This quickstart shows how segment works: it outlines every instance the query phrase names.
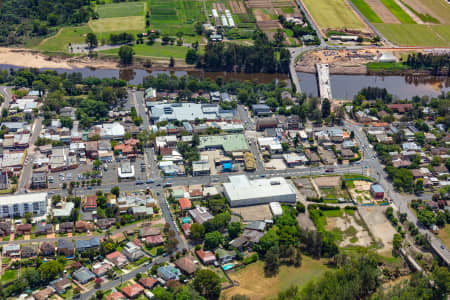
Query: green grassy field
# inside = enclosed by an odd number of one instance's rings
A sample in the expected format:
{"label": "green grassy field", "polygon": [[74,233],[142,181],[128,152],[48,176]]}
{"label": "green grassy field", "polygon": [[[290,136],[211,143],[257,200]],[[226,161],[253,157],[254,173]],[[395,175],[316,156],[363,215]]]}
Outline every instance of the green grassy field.
{"label": "green grassy field", "polygon": [[450,46],[450,28],[446,25],[431,25],[409,24],[374,24],[383,34],[388,39],[394,43],[401,46],[425,46],[448,47]]}
{"label": "green grassy field", "polygon": [[42,41],[36,48],[37,50],[53,52],[68,52],[68,47],[69,43],[75,44],[78,43],[85,43],[85,35],[91,31],[88,26],[81,26],[79,27],[64,27],[55,35]]}
{"label": "green grassy field", "polygon": [[384,23],[372,9],[365,1],[366,0],[351,0],[352,2],[357,8],[370,22],[375,23]]}
{"label": "green grassy field", "polygon": [[414,20],[393,0],[380,0],[392,13],[402,24],[415,24]]}
{"label": "green grassy field", "polygon": [[[447,0],[413,0],[419,2],[425,6],[426,7],[430,9],[434,17],[438,18],[442,24],[450,24],[450,6],[447,2]],[[403,0],[405,3],[410,4],[411,0]]]}
{"label": "green grassy field", "polygon": [[100,18],[112,18],[132,16],[144,16],[145,2],[124,2],[122,3],[117,3],[101,5],[97,6],[97,12]]}
{"label": "green grassy field", "polygon": [[130,17],[107,18],[100,19],[96,20],[93,20],[88,23],[93,32],[97,33],[108,32],[120,32],[127,31],[138,30],[142,32],[145,30],[145,20],[143,16],[128,16]]}
{"label": "green grassy field", "polygon": [[316,279],[325,273],[328,269],[325,265],[325,260],[315,260],[306,256],[302,256],[302,264],[300,268],[281,266],[278,274],[274,277],[265,277],[263,268],[264,264],[261,260],[249,265],[242,269],[228,274],[232,279],[239,282],[239,286],[224,290],[222,293],[225,299],[231,299],[232,295],[240,294],[247,295],[251,300],[273,299],[280,291],[284,291],[293,286],[297,286],[301,289],[311,280]]}
{"label": "green grassy field", "polygon": [[371,72],[386,71],[399,71],[408,69],[408,66],[405,65],[401,63],[392,63],[376,62],[372,62],[367,64],[367,70]]}
{"label": "green grassy field", "polygon": [[9,269],[8,271],[7,269],[1,277],[1,281],[2,283],[6,283],[17,279],[17,277],[18,271],[16,270]]}
{"label": "green grassy field", "polygon": [[355,13],[350,6],[346,4],[345,0],[303,0],[309,11],[312,15],[315,20],[322,29],[325,30],[329,28],[332,29],[344,28],[351,29],[364,29],[365,27],[363,23],[359,20]]}
{"label": "green grassy field", "polygon": [[448,224],[446,224],[445,227],[439,230],[438,236],[446,247],[449,248],[450,248],[450,225]]}
{"label": "green grassy field", "polygon": [[[151,46],[144,44],[134,45],[133,47],[136,56],[147,57],[163,57],[168,58],[172,57],[180,59],[184,59],[188,50],[188,47],[169,45],[164,45],[164,46],[159,43],[155,43],[155,44]],[[101,51],[101,53],[110,54],[118,54],[119,48],[109,50]]]}

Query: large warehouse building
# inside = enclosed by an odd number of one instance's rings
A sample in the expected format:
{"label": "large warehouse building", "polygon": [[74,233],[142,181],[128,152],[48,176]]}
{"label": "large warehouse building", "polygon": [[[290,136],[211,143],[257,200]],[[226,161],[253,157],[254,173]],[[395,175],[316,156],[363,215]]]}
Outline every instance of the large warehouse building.
{"label": "large warehouse building", "polygon": [[296,203],[296,193],[294,187],[283,178],[282,177],[268,178],[263,178],[250,181],[246,175],[236,175],[229,177],[230,182],[223,184],[224,192],[229,202],[231,207],[246,206],[261,204],[267,204],[271,202],[290,203]]}

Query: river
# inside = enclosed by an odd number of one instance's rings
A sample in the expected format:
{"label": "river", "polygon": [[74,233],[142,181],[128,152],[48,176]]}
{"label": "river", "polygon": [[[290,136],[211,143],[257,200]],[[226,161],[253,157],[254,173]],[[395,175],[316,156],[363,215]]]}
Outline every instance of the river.
{"label": "river", "polygon": [[[352,99],[363,87],[374,86],[386,88],[388,92],[401,99],[427,95],[432,96],[436,96],[443,92],[450,92],[450,77],[439,78],[431,76],[416,76],[412,75],[402,76],[355,75],[331,75],[331,87],[333,98],[338,99]],[[80,72],[84,77],[91,76],[101,78],[119,78],[125,80],[131,84],[138,84],[142,83],[143,78],[149,75],[156,75],[160,73],[172,74],[178,76],[182,76],[187,74],[204,78],[209,78],[215,80],[218,76],[222,77],[227,81],[232,79],[243,80],[249,80],[260,83],[269,83],[275,80],[285,80],[289,77],[284,74],[253,74],[237,73],[217,72],[191,71],[153,71],[149,72],[142,69],[98,69],[86,67],[69,69],[57,68],[45,68],[40,70],[53,70],[59,73],[65,72],[69,73]],[[318,96],[318,89],[316,75],[311,73],[297,72],[302,92],[308,95]],[[22,68],[16,66],[0,64],[0,69],[8,70],[12,69],[16,70]]]}
{"label": "river", "polygon": [[[395,97],[402,99],[410,99],[414,96],[437,96],[443,92],[450,92],[450,77],[418,76],[414,75],[396,76],[362,75],[331,75],[330,79],[332,96],[336,99],[351,99],[363,88],[368,86],[385,88]],[[302,92],[308,95],[318,96],[318,88],[316,75],[311,73],[297,72]]]}

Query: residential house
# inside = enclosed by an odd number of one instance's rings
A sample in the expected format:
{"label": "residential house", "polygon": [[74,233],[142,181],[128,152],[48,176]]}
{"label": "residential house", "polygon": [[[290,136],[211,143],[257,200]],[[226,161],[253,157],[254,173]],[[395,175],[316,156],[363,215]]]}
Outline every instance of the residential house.
{"label": "residential house", "polygon": [[160,245],[164,243],[164,240],[162,235],[161,234],[159,235],[147,236],[145,239],[146,244],[153,247],[154,246]]}
{"label": "residential house", "polygon": [[114,218],[107,218],[105,219],[100,219],[96,221],[96,225],[99,229],[104,230],[108,229],[109,228],[116,223],[116,219]]}
{"label": "residential house", "polygon": [[85,221],[79,220],[81,221],[76,221],[75,226],[75,231],[79,233],[90,231],[92,231],[94,226],[93,225],[92,223]]}
{"label": "residential house", "polygon": [[125,246],[122,253],[131,261],[133,262],[138,260],[144,256],[145,255],[143,251],[136,245],[132,242],[128,242]]}
{"label": "residential house", "polygon": [[40,252],[42,256],[54,256],[55,254],[55,246],[54,242],[47,242],[45,241],[41,243],[40,248]]}
{"label": "residential house", "polygon": [[98,237],[94,237],[88,240],[76,240],[76,248],[77,252],[82,252],[91,249],[96,249],[100,247],[100,240]]}
{"label": "residential house", "polygon": [[74,256],[75,250],[74,246],[72,241],[69,241],[65,239],[58,239],[57,244],[57,251],[58,255],[63,255],[67,257],[71,257]]}
{"label": "residential house", "polygon": [[409,104],[411,103],[407,104],[388,104],[387,107],[393,111],[401,114],[406,112],[412,109],[413,108],[413,104]]}
{"label": "residential house", "polygon": [[203,264],[206,265],[212,264],[216,261],[216,257],[214,253],[210,251],[205,251],[202,249],[200,249],[195,252]]}
{"label": "residential house", "polygon": [[190,200],[186,198],[181,198],[178,200],[181,210],[184,211],[190,209],[191,209],[192,205]]}
{"label": "residential house", "polygon": [[9,221],[2,221],[4,222],[0,222],[0,237],[9,236],[10,236],[11,232],[11,222]]}
{"label": "residential house", "polygon": [[42,222],[40,222],[36,224],[35,231],[34,233],[37,235],[43,235],[52,234],[53,232],[53,225],[51,224],[46,223]]}
{"label": "residential house", "polygon": [[270,107],[264,104],[253,104],[252,106],[252,110],[255,116],[259,116],[270,115],[272,114]]}
{"label": "residential house", "polygon": [[250,247],[259,242],[259,241],[264,234],[264,232],[262,232],[254,230],[251,230],[245,229],[242,235],[235,239],[230,242],[230,245],[242,251],[243,250]]}
{"label": "residential house", "polygon": [[16,226],[16,235],[27,235],[31,234],[32,229],[32,225],[30,224],[20,224]]}
{"label": "residential house", "polygon": [[72,287],[72,282],[69,278],[65,277],[63,278],[59,278],[50,282],[50,286],[54,288],[56,292],[60,295],[64,294],[68,288]]}
{"label": "residential house", "polygon": [[166,281],[171,280],[178,280],[181,274],[180,270],[175,267],[171,265],[168,265],[157,268],[157,272],[158,276],[162,278],[162,279]]}
{"label": "residential house", "polygon": [[6,244],[8,245],[4,245],[2,251],[2,255],[8,257],[20,257],[20,245],[16,244]]}
{"label": "residential house", "polygon": [[126,265],[128,262],[127,258],[121,253],[117,251],[115,251],[111,253],[107,255],[106,254],[106,259],[112,263],[116,266],[120,268]]}
{"label": "residential house", "polygon": [[92,272],[98,277],[102,277],[106,275],[108,271],[113,269],[113,265],[109,263],[105,262],[100,262],[98,263],[93,265],[92,268]]}
{"label": "residential house", "polygon": [[185,256],[180,258],[174,262],[175,266],[179,269],[185,274],[189,276],[193,275],[197,269],[197,265],[193,262],[193,258],[189,256]]}
{"label": "residential house", "polygon": [[236,256],[236,253],[233,251],[228,251],[224,249],[220,248],[216,250],[215,254],[219,263],[221,264],[228,263],[234,260]]}
{"label": "residential house", "polygon": [[128,297],[128,299],[134,299],[140,296],[144,291],[144,289],[140,284],[136,283],[135,284],[129,285],[121,289],[122,293]]}
{"label": "residential house", "polygon": [[85,284],[92,280],[96,278],[95,274],[88,270],[87,268],[83,267],[72,273],[73,278],[82,284]]}
{"label": "residential house", "polygon": [[64,294],[68,288],[72,287],[72,282],[69,278],[65,277],[62,278],[59,278],[50,282],[50,286],[55,289],[56,292],[60,295]]}
{"label": "residential house", "polygon": [[120,292],[115,292],[111,293],[108,297],[107,295],[106,300],[125,300],[127,299],[125,295],[124,295]]}
{"label": "residential house", "polygon": [[196,223],[202,224],[205,222],[210,220],[214,218],[208,211],[207,208],[203,207],[196,207],[196,208],[189,210],[189,213]]}
{"label": "residential house", "polygon": [[61,233],[72,233],[73,231],[74,226],[72,222],[64,222],[59,224],[59,228],[58,232]]}
{"label": "residential house", "polygon": [[147,277],[139,279],[139,283],[145,288],[150,289],[154,288],[159,282],[157,279],[150,277]]}
{"label": "residential house", "polygon": [[160,228],[147,226],[142,228],[141,228],[139,232],[139,236],[143,238],[150,236],[154,236],[162,234]]}
{"label": "residential house", "polygon": [[37,256],[39,251],[39,247],[38,244],[30,243],[32,244],[24,244],[21,249],[21,257],[24,258],[28,258]]}
{"label": "residential house", "polygon": [[53,287],[49,286],[47,286],[47,287],[39,291],[36,291],[32,293],[32,297],[33,296],[35,300],[45,300],[50,299],[51,296],[55,293],[55,289]]}

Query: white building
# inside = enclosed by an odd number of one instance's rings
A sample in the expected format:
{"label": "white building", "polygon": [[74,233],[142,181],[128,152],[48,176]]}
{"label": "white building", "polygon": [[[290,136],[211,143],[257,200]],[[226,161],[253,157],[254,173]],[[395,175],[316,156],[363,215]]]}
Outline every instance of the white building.
{"label": "white building", "polygon": [[120,123],[116,122],[114,123],[106,123],[101,125],[97,125],[100,129],[100,135],[102,139],[121,139],[124,137],[125,133],[125,129]]}
{"label": "white building", "polygon": [[270,209],[274,217],[278,217],[282,215],[283,211],[282,212],[282,208],[279,202],[272,202],[269,204],[270,208]]}
{"label": "white building", "polygon": [[37,216],[41,216],[46,215],[47,211],[48,204],[47,200],[48,196],[46,192],[42,193],[34,193],[15,195],[11,195],[0,197],[0,203],[1,207],[0,212],[0,218],[9,218],[15,216],[21,217],[25,215],[25,213],[29,212],[33,213]]}
{"label": "white building", "polygon": [[74,203],[72,202],[66,202],[62,208],[53,209],[53,217],[57,218],[64,217],[69,217],[72,211],[73,208],[74,210]]}
{"label": "white building", "polygon": [[231,207],[255,205],[260,204],[266,204],[272,202],[296,203],[296,195],[295,188],[282,177],[266,178],[251,180],[250,181],[246,175],[235,175],[233,176],[229,176],[229,183],[223,183],[224,193],[230,203]]}
{"label": "white building", "polygon": [[127,179],[134,178],[135,176],[135,172],[134,165],[133,165],[128,161],[124,161],[118,169],[118,177],[121,179]]}

